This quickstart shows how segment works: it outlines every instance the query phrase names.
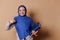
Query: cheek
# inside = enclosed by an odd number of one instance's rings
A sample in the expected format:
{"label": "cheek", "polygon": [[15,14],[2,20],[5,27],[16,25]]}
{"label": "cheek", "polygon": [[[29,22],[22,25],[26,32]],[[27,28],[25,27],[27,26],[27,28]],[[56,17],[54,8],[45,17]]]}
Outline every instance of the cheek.
{"label": "cheek", "polygon": [[21,11],[18,12],[21,13]]}
{"label": "cheek", "polygon": [[25,11],[23,11],[24,13],[25,15]]}

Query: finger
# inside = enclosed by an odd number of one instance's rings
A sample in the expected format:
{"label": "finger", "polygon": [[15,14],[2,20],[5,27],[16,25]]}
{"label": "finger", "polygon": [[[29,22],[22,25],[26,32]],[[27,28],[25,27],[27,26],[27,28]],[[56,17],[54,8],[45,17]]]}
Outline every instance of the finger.
{"label": "finger", "polygon": [[39,35],[34,35],[37,36]]}
{"label": "finger", "polygon": [[39,32],[37,31],[36,31],[35,34]]}
{"label": "finger", "polygon": [[38,31],[37,31],[33,33],[32,34],[32,35],[36,35]]}

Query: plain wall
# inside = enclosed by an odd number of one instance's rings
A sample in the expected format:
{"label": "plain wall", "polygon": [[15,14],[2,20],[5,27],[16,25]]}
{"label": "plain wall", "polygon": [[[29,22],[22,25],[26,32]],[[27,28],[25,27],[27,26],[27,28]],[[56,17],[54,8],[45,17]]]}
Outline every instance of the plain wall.
{"label": "plain wall", "polygon": [[27,13],[29,17],[30,15],[34,21],[35,22],[40,22],[41,24],[41,28],[38,34],[38,37],[35,38],[35,40],[60,40],[60,0],[0,0],[0,40],[16,40],[16,33],[15,28],[10,29],[12,30],[7,31],[5,30],[5,26],[6,22],[7,22],[12,19],[13,19],[13,17],[17,15],[17,9],[20,4],[22,4],[26,6],[28,11]]}

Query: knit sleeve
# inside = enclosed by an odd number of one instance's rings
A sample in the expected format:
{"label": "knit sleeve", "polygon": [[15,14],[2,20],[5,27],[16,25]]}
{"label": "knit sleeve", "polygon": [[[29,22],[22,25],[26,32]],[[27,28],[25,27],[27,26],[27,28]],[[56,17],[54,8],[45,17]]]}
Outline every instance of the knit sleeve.
{"label": "knit sleeve", "polygon": [[31,21],[31,26],[32,30],[36,30],[35,31],[39,29],[39,23],[35,24],[34,23],[32,19]]}

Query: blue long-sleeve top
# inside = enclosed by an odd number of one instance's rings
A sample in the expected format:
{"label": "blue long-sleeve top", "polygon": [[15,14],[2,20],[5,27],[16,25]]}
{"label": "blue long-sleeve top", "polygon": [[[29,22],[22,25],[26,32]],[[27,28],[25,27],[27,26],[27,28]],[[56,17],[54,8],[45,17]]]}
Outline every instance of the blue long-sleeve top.
{"label": "blue long-sleeve top", "polygon": [[17,22],[14,24],[17,32],[20,39],[22,39],[31,34],[32,32],[32,30],[37,30],[39,27],[39,25],[34,25],[33,20],[30,18],[26,16],[21,17],[23,16],[18,16],[13,19]]}
{"label": "blue long-sleeve top", "polygon": [[20,40],[24,38],[32,33],[32,30],[37,30],[39,27],[38,23],[36,26],[33,21],[30,17],[26,16],[26,13],[24,16],[20,16],[19,12],[18,15],[18,16],[14,17],[14,19],[16,22],[14,25],[18,34],[18,35],[20,39]]}

